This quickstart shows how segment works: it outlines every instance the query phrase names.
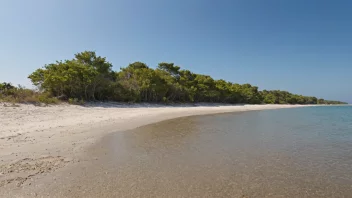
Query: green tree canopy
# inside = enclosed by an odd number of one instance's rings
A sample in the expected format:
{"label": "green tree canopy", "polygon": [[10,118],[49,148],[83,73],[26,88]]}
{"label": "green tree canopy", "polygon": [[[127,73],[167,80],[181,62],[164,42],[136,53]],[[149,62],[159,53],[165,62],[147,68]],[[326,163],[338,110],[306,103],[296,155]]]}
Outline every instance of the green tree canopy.
{"label": "green tree canopy", "polygon": [[[226,81],[222,79],[214,80],[210,75],[197,74],[187,70],[183,70],[178,66],[173,63],[163,62],[158,64],[155,69],[142,62],[135,62],[121,68],[120,71],[112,71],[112,64],[107,61],[105,57],[97,56],[95,52],[91,51],[86,51],[75,54],[74,58],[70,60],[58,61],[54,63],[48,64],[28,75],[33,84],[45,91],[54,96],[66,96],[69,98],[74,98],[88,100],[108,100],[130,102],[207,102],[230,103],[265,104],[342,104],[338,101],[330,101],[310,96],[304,96],[290,93],[286,91],[276,90],[267,90],[259,91],[259,88],[250,84],[239,84]],[[0,92],[11,87],[7,84],[0,84]]]}

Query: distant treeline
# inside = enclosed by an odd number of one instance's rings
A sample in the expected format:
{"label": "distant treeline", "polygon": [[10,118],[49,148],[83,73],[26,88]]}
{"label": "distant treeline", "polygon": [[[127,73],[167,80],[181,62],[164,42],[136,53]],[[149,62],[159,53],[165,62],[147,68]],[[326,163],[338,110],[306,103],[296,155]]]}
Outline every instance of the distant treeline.
{"label": "distant treeline", "polygon": [[[105,57],[97,56],[95,52],[90,51],[87,51],[75,54],[75,58],[71,60],[59,61],[46,65],[30,74],[28,78],[37,86],[42,93],[62,100],[87,101],[110,101],[133,102],[174,102],[176,103],[195,102],[238,103],[255,104],[344,104],[343,102],[335,101],[330,101],[313,97],[299,95],[280,90],[268,91],[259,91],[258,87],[247,84],[239,84],[230,82],[223,80],[215,80],[211,77],[207,75],[197,74],[188,70],[184,70],[172,63],[159,63],[156,69],[152,69],[142,62],[136,62],[132,63],[118,71],[112,71],[112,64],[107,61]],[[19,89],[9,84],[4,83],[0,85],[0,100],[2,95],[9,94],[6,90],[15,89]]]}

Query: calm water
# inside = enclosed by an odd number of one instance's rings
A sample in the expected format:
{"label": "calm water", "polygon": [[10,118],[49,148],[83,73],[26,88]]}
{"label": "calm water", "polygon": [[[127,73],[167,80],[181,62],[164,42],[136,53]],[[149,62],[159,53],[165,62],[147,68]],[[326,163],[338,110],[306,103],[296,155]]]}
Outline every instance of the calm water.
{"label": "calm water", "polygon": [[273,110],[191,117],[171,120],[142,127],[132,131],[117,133],[106,138],[95,152],[100,155],[105,151],[104,164],[99,160],[91,167],[99,167],[98,174],[92,174],[91,178],[96,181],[94,187],[90,186],[91,193],[96,193],[104,188],[104,195],[124,197],[352,197],[352,106],[312,107],[292,109]]}

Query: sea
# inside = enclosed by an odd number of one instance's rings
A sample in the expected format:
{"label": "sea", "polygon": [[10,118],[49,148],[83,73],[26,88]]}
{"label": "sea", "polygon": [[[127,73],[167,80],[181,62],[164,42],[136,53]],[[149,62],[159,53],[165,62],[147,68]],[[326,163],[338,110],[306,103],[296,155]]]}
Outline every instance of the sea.
{"label": "sea", "polygon": [[89,191],[89,195],[125,197],[256,197],[352,197],[352,106],[323,106],[230,113],[186,117],[169,120],[145,126],[129,131],[115,133],[108,136],[99,143],[94,150],[98,159],[85,169],[92,173],[86,187],[84,182],[79,182],[80,188],[72,187],[72,191]]}

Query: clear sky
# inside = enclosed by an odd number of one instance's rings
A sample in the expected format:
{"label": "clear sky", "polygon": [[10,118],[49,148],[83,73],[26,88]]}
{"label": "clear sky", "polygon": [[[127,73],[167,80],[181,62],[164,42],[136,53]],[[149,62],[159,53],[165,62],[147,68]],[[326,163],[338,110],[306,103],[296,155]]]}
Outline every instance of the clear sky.
{"label": "clear sky", "polygon": [[173,62],[185,69],[238,83],[249,83],[258,86],[262,89],[281,89],[296,93],[352,102],[352,1],[330,0],[216,0],[74,0],[1,0],[0,5],[0,80],[32,87],[27,77],[32,71],[54,61],[73,58],[73,54],[86,50],[96,51],[98,55],[105,56],[114,66],[115,71],[135,61],[142,61],[154,68],[158,62]]}

